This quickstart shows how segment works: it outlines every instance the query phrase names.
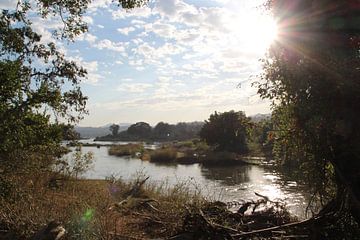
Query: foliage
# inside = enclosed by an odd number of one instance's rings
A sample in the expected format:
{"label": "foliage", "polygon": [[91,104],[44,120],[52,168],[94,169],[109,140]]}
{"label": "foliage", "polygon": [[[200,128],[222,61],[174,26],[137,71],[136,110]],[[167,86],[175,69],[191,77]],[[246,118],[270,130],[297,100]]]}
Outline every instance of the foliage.
{"label": "foliage", "polygon": [[[61,40],[73,41],[75,37],[87,31],[87,26],[83,17],[91,0],[57,1],[37,0],[33,2],[19,0],[15,10],[2,9],[0,16],[0,72],[1,76],[0,93],[0,117],[2,121],[0,147],[0,156],[4,158],[12,151],[20,149],[27,149],[32,146],[39,145],[49,145],[60,142],[59,134],[50,133],[59,130],[57,126],[50,123],[50,118],[61,118],[73,123],[81,119],[87,112],[85,108],[87,99],[80,90],[80,82],[87,74],[86,70],[73,61],[66,58],[62,51],[58,50],[54,42],[44,43],[40,34],[34,30],[30,17],[38,16],[44,19],[50,18],[59,20],[63,25],[54,30],[54,36]],[[142,6],[148,2],[144,0],[119,0],[118,3],[125,9]]]}
{"label": "foliage", "polygon": [[160,122],[154,127],[153,131],[153,135],[158,139],[169,139],[170,137],[170,135],[173,131],[171,125],[167,123],[161,122]]}
{"label": "foliage", "polygon": [[139,122],[132,125],[125,131],[120,132],[116,135],[108,135],[96,138],[96,140],[103,141],[166,141],[180,141],[192,139],[198,137],[198,134],[203,124],[202,122],[195,122],[185,123],[183,122],[175,124],[171,124],[160,122],[153,128],[147,123],[143,122]]}
{"label": "foliage", "polygon": [[249,136],[248,140],[249,154],[255,156],[264,156],[271,157],[272,155],[274,140],[273,136],[274,134],[274,127],[273,120],[269,119],[264,119],[258,122],[251,122],[251,126],[249,129]]}
{"label": "foliage", "polygon": [[112,124],[109,128],[109,129],[111,132],[113,136],[117,136],[118,134],[118,132],[120,128],[120,126],[116,124]]}
{"label": "foliage", "polygon": [[[80,118],[82,113],[86,113],[85,108],[86,98],[82,94],[79,87],[80,79],[86,75],[86,70],[78,66],[72,61],[66,60],[63,54],[57,50],[54,43],[45,44],[41,43],[41,36],[32,30],[31,23],[25,16],[31,7],[24,3],[18,6],[18,10],[14,12],[3,10],[0,19],[0,71],[2,76],[0,92],[0,116],[2,120],[0,150],[1,155],[17,148],[25,148],[35,145],[41,145],[59,141],[58,134],[53,134],[54,131],[58,131],[57,127],[50,124],[50,111],[56,116],[64,117],[73,122]],[[70,82],[73,87],[66,91],[61,88],[65,82]],[[79,113],[79,117],[73,116],[72,111]],[[49,111],[39,112],[43,109],[47,109]]]}
{"label": "foliage", "polygon": [[250,119],[242,112],[237,112],[232,111],[228,112],[220,113],[215,112],[215,113],[210,115],[209,120],[205,121],[204,125],[200,132],[200,137],[205,140],[208,145],[214,146],[216,150],[221,151],[227,151],[234,152],[242,154],[247,153],[248,150],[246,141],[247,141],[249,123]]}
{"label": "foliage", "polygon": [[142,122],[138,122],[132,125],[127,129],[127,133],[131,135],[135,135],[143,138],[147,138],[150,137],[152,129],[150,125],[148,123]]}
{"label": "foliage", "polygon": [[360,44],[360,32],[358,28],[359,5],[351,1],[317,1],[311,0],[301,1],[280,0],[269,1],[269,5],[278,21],[280,35],[278,41],[271,47],[267,59],[264,59],[264,71],[258,92],[262,97],[271,99],[278,113],[278,137],[287,149],[281,149],[285,154],[290,152],[296,155],[302,152],[301,165],[307,165],[307,170],[313,172],[313,176],[323,176],[321,185],[324,186],[330,173],[327,166],[331,164],[334,170],[337,187],[337,209],[345,202],[357,222],[360,222],[360,191],[358,187],[360,182],[360,159],[360,113],[357,106],[360,101],[360,74],[359,70],[360,62],[359,50]]}
{"label": "foliage", "polygon": [[93,167],[93,154],[92,152],[88,152],[84,154],[82,153],[81,149],[76,149],[70,157],[63,157],[65,158],[59,160],[55,163],[55,167],[56,171],[62,175],[67,177],[71,177],[76,179],[82,174],[89,170]]}
{"label": "foliage", "polygon": [[80,135],[79,133],[75,131],[74,126],[69,124],[59,124],[59,125],[62,129],[62,140],[74,141],[80,139]]}

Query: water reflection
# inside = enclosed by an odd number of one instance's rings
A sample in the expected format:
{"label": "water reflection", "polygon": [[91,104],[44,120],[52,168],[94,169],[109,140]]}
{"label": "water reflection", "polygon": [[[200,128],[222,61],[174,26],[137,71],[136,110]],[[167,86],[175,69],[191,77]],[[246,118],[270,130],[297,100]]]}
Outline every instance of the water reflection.
{"label": "water reflection", "polygon": [[215,181],[219,181],[221,183],[226,185],[231,186],[250,181],[250,177],[249,174],[250,174],[253,167],[254,166],[232,166],[230,167],[201,167],[201,174],[207,179]]}
{"label": "water reflection", "polygon": [[97,147],[82,147],[84,153],[90,151],[94,153],[95,164],[93,169],[84,175],[85,178],[96,179],[104,179],[112,175],[126,179],[124,180],[133,179],[135,175],[140,173],[150,176],[150,181],[160,183],[165,183],[171,186],[176,184],[180,181],[190,183],[195,188],[200,188],[205,196],[210,196],[212,200],[235,201],[256,199],[257,198],[254,192],[267,196],[272,200],[279,199],[286,202],[292,212],[299,216],[303,217],[309,195],[305,186],[293,180],[288,178],[273,167],[266,167],[251,165],[223,167],[205,167],[198,164],[188,165],[173,165],[156,164],[137,159],[109,156],[107,151],[107,147],[95,148]]}

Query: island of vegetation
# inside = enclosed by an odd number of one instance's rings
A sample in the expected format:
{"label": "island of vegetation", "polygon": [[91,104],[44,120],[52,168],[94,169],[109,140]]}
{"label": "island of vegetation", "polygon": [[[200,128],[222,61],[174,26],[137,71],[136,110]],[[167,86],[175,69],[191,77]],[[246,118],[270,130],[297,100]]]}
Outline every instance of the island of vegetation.
{"label": "island of vegetation", "polygon": [[229,111],[229,112],[211,114],[208,120],[203,123],[192,123],[188,124],[184,123],[172,125],[161,122],[152,128],[147,123],[137,123],[129,127],[128,130],[117,133],[118,125],[109,126],[113,133],[98,139],[114,140],[117,139],[129,139],[141,141],[146,141],[150,139],[164,142],[159,143],[157,149],[146,149],[142,143],[131,143],[123,145],[115,144],[111,145],[108,151],[110,155],[121,156],[129,156],[136,157],[153,162],[189,164],[192,163],[200,163],[206,165],[221,165],[255,163],[260,163],[260,160],[272,158],[272,154],[273,142],[270,135],[273,133],[271,118],[265,118],[257,122],[253,121],[242,112]]}

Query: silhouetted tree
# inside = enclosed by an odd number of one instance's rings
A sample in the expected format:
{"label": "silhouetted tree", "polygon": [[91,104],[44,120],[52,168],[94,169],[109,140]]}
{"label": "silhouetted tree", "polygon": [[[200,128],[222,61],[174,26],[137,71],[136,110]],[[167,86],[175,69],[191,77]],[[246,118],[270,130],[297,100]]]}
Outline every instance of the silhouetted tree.
{"label": "silhouetted tree", "polygon": [[229,111],[229,112],[220,113],[214,112],[216,113],[210,115],[209,120],[205,121],[204,125],[200,131],[200,136],[204,141],[211,146],[214,146],[216,150],[221,151],[227,151],[239,153],[243,154],[247,152],[248,150],[246,139],[248,134],[247,129],[249,125],[250,119],[242,112]]}
{"label": "silhouetted tree", "polygon": [[109,128],[109,129],[111,132],[113,136],[117,136],[118,134],[118,132],[120,128],[120,126],[116,124],[112,124]]}
{"label": "silhouetted tree", "polygon": [[137,136],[141,138],[147,138],[151,136],[152,130],[151,126],[147,123],[145,122],[138,122],[132,125],[127,129],[127,133],[131,135]]}
{"label": "silhouetted tree", "polygon": [[329,189],[328,181],[335,180],[337,189],[332,208],[326,209],[349,210],[359,224],[360,222],[360,114],[359,108],[360,98],[360,33],[359,26],[360,6],[358,1],[342,0],[325,0],[321,1],[309,0],[296,1],[290,0],[269,1],[269,5],[278,21],[279,29],[279,39],[271,48],[268,55],[268,59],[264,59],[264,73],[261,78],[265,81],[259,86],[259,92],[263,98],[273,99],[273,103],[281,117],[277,132],[289,149],[298,149],[305,154],[301,165],[306,167],[307,172],[320,181],[313,181],[318,194],[323,195]]}
{"label": "silhouetted tree", "polygon": [[160,122],[154,127],[153,132],[153,137],[156,139],[169,139],[173,137],[173,131],[174,127],[168,123]]}

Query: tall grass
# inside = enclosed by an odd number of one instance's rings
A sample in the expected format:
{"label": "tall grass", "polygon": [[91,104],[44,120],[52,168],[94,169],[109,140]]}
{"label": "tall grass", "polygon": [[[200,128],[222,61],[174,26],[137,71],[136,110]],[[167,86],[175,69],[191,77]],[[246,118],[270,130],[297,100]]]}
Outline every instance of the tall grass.
{"label": "tall grass", "polygon": [[137,199],[152,199],[155,210],[144,206],[128,205],[115,209],[110,207],[125,199],[136,181],[143,179],[144,175],[138,175],[134,180],[126,181],[121,179],[101,180],[83,180],[66,178],[63,183],[56,188],[47,186],[52,177],[52,173],[45,173],[36,176],[32,175],[13,176],[12,183],[17,191],[5,198],[0,196],[0,239],[31,239],[34,233],[52,220],[61,222],[67,233],[65,239],[82,239],[86,240],[99,239],[121,239],[167,237],[179,231],[188,204],[202,204],[204,201],[199,190],[190,187],[186,182],[171,186],[165,183],[154,183],[150,181],[143,185],[137,195],[133,196],[133,203],[137,203]]}
{"label": "tall grass", "polygon": [[129,143],[131,144],[121,145],[116,145],[112,146],[108,149],[108,153],[109,155],[122,156],[135,156],[139,153],[140,154],[144,152],[144,148],[142,144],[135,144]]}
{"label": "tall grass", "polygon": [[171,162],[175,161],[177,157],[177,153],[176,149],[172,148],[166,148],[164,149],[159,149],[155,150],[150,153],[150,161],[153,162],[161,162],[163,163],[167,162]]}

